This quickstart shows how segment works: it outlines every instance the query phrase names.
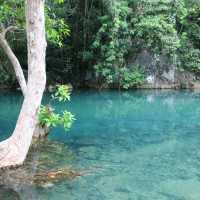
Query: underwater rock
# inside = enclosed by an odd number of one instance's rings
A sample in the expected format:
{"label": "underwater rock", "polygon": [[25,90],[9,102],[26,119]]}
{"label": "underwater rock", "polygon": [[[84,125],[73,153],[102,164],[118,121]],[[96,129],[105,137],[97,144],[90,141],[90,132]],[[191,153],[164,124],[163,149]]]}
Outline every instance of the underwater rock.
{"label": "underwater rock", "polygon": [[57,182],[65,180],[70,180],[80,176],[84,175],[84,173],[79,172],[69,168],[62,168],[64,169],[59,169],[51,171],[47,171],[40,173],[39,173],[35,175],[33,180],[33,184],[44,187],[51,185],[55,182]]}
{"label": "underwater rock", "polygon": [[7,188],[1,185],[0,188],[0,200],[21,200],[21,199],[18,193],[14,190],[10,188]]}
{"label": "underwater rock", "polygon": [[[5,186],[2,188],[10,188],[17,193],[21,194],[20,191],[30,192],[32,194],[27,194],[23,193],[26,197],[32,196],[34,200],[37,199],[37,194],[33,188],[36,187],[49,187],[53,186],[53,183],[62,181],[71,180],[84,174],[84,173],[80,172],[69,167],[69,163],[73,160],[74,157],[72,153],[65,144],[57,142],[52,142],[47,140],[35,142],[32,146],[29,153],[28,157],[24,165],[17,168],[1,170],[0,177],[0,185]],[[6,198],[2,198],[0,195],[0,200],[7,200]],[[10,198],[13,200],[21,198]],[[0,192],[1,196],[4,193]],[[24,196],[23,199],[27,199]]]}

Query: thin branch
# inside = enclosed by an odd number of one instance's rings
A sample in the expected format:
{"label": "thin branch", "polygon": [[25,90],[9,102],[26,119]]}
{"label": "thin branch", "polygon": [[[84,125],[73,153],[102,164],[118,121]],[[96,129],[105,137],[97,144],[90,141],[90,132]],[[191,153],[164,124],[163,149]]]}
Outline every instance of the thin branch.
{"label": "thin branch", "polygon": [[4,38],[6,37],[6,35],[9,31],[18,29],[18,27],[16,26],[10,26],[8,27],[3,29],[2,33],[1,33]]}

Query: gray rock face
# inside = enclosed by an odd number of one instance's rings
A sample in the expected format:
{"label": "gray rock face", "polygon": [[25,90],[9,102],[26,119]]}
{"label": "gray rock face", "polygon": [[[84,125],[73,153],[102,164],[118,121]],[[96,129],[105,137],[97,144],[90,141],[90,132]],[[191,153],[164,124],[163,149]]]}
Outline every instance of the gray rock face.
{"label": "gray rock face", "polygon": [[162,89],[173,88],[191,88],[195,86],[194,81],[195,83],[196,79],[195,75],[190,72],[178,69],[167,56],[161,55],[160,55],[156,57],[154,56],[149,52],[145,49],[141,53],[140,52],[136,58],[130,58],[128,61],[128,65],[129,67],[139,65],[142,71],[144,71],[146,75],[146,81],[144,85],[139,88],[158,88]]}
{"label": "gray rock face", "polygon": [[[145,73],[146,79],[144,84],[138,87],[142,89],[173,89],[186,88],[190,89],[196,88],[200,89],[200,82],[196,76],[196,75],[190,72],[184,70],[177,67],[177,65],[172,63],[176,63],[180,62],[174,58],[174,62],[165,55],[154,55],[149,51],[147,49],[143,49],[138,55],[134,54],[128,58],[127,63],[127,67],[131,68],[138,67]],[[85,78],[85,85],[92,88],[118,88],[118,82],[113,83],[115,84],[110,85],[105,82],[102,85],[102,80],[98,80],[98,78],[94,78],[95,74],[87,70]],[[200,76],[199,79],[200,80]]]}

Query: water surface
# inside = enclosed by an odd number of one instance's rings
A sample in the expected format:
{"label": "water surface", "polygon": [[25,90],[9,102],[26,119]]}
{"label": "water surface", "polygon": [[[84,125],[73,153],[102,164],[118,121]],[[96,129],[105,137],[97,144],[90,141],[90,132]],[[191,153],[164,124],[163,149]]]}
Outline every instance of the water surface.
{"label": "water surface", "polygon": [[[101,92],[89,91],[75,91],[69,104],[56,105],[57,110],[61,110],[66,107],[75,114],[77,119],[72,129],[66,134],[61,128],[53,130],[49,138],[52,141],[60,142],[65,148],[57,155],[56,162],[57,166],[69,165],[78,170],[92,171],[85,176],[72,180],[66,180],[44,187],[9,188],[16,192],[21,200],[115,200],[200,200],[200,194],[200,96],[200,92],[182,91],[133,91],[129,92],[105,91]],[[22,100],[20,94],[12,92],[1,92],[0,97],[0,139],[3,140],[10,134],[14,127]],[[47,103],[49,98],[47,94],[43,101]],[[4,192],[6,193],[8,189],[0,189],[0,194]]]}

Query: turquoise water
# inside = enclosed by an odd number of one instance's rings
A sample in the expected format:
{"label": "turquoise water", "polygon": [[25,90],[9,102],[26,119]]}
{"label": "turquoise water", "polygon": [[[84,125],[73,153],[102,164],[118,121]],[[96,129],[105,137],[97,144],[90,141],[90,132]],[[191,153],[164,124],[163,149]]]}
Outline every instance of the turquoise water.
{"label": "turquoise water", "polygon": [[[93,92],[95,91],[75,91],[72,96],[71,104],[65,105],[56,105],[58,110],[66,107],[76,115],[76,120],[72,129],[67,134],[61,129],[54,130],[50,136],[50,140],[62,143],[63,148],[57,158],[57,165],[60,166],[67,164],[78,170],[87,171],[86,175],[72,180],[65,180],[42,187],[27,187],[17,190],[20,200],[115,200],[200,200],[200,194],[200,92],[182,91],[135,91],[119,93],[115,91]],[[0,97],[0,140],[6,138],[13,128],[20,106],[22,100],[19,94],[11,93],[1,92]],[[46,96],[44,101],[48,102],[48,96]]]}

